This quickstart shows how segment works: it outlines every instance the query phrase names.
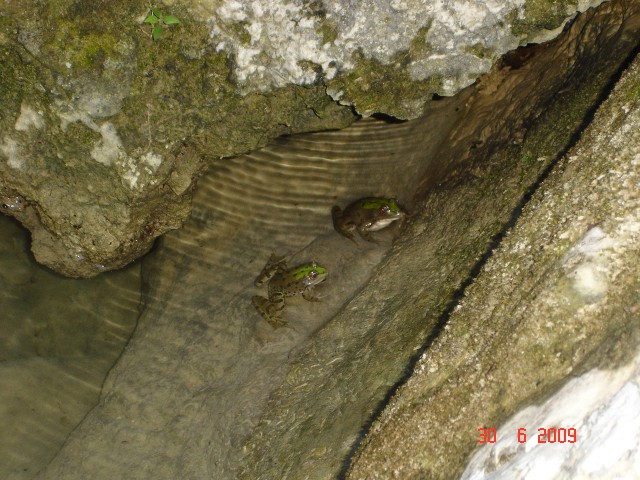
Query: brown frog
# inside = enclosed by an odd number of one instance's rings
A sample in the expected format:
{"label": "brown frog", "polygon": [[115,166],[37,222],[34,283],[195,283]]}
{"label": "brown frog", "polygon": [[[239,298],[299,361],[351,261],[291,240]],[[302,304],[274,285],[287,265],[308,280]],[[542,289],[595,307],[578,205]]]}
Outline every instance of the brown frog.
{"label": "brown frog", "polygon": [[355,236],[356,230],[362,238],[368,241],[374,241],[370,237],[370,233],[381,230],[397,220],[400,220],[407,216],[406,212],[400,207],[395,199],[372,197],[367,197],[358,200],[350,204],[343,210],[338,206],[332,207],[332,217],[335,230],[346,237],[357,243]]}

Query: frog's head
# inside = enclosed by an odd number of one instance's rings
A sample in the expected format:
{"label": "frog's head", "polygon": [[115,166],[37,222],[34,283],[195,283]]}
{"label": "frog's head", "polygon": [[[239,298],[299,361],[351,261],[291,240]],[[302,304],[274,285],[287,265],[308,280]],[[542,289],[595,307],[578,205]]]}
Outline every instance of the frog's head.
{"label": "frog's head", "polygon": [[296,280],[301,282],[307,286],[314,286],[324,281],[327,275],[327,269],[313,262],[298,267],[292,272]]}
{"label": "frog's head", "polygon": [[396,220],[406,215],[403,209],[397,203],[396,199],[390,198],[371,198],[363,202],[362,207],[367,210],[376,210],[376,216],[380,219],[385,219]]}
{"label": "frog's head", "polygon": [[386,227],[397,220],[403,219],[407,214],[398,204],[395,199],[379,198],[371,198],[365,200],[362,204],[363,210],[371,212],[367,215],[368,223],[366,226],[366,230],[371,231],[377,231]]}

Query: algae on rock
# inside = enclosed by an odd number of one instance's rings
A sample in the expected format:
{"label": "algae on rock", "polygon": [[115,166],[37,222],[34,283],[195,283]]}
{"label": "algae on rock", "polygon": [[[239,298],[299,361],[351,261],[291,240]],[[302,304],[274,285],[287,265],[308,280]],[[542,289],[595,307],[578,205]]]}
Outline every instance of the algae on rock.
{"label": "algae on rock", "polygon": [[16,217],[33,232],[32,249],[38,261],[67,276],[87,277],[125,265],[147,251],[155,238],[170,229],[179,228],[189,213],[192,190],[200,173],[216,160],[265,145],[273,137],[305,131],[345,127],[356,118],[350,110],[336,105],[319,87],[291,85],[268,94],[238,95],[230,77],[228,58],[211,44],[207,25],[192,18],[177,4],[171,8],[187,20],[159,42],[153,42],[140,26],[136,17],[146,11],[146,4],[139,2],[82,5],[52,2],[28,8],[18,1],[4,3],[0,10],[2,30],[0,84],[5,106],[0,121],[0,199],[19,199],[20,209],[4,207],[2,211]]}
{"label": "algae on rock", "polygon": [[[356,458],[351,478],[391,478],[397,471],[402,478],[453,478],[462,471],[470,447],[476,443],[477,426],[497,420],[501,407],[516,394],[506,390],[509,369],[508,340],[503,340],[500,368],[504,375],[495,383],[494,407],[476,424],[455,425],[458,418],[474,419],[464,413],[469,400],[483,397],[478,387],[483,375],[499,367],[489,358],[485,365],[474,361],[499,333],[492,329],[490,313],[499,308],[501,299],[490,297],[467,310],[465,297],[453,303],[465,281],[477,274],[482,262],[543,172],[571,143],[595,104],[602,102],[602,93],[637,46],[639,9],[630,9],[622,2],[612,2],[598,12],[590,12],[577,20],[560,40],[545,46],[518,53],[523,56],[505,61],[502,84],[489,75],[464,101],[468,123],[457,126],[438,155],[465,162],[449,180],[434,188],[430,182],[407,229],[361,292],[300,353],[282,387],[272,397],[263,418],[247,443],[241,478],[332,478],[341,468],[362,431],[403,376],[413,354],[441,336],[448,339],[450,327],[442,324],[453,311],[467,311],[467,321],[457,323],[456,341],[435,370],[416,367],[431,384],[417,391],[404,403],[392,403],[379,421],[372,425],[362,450],[364,459]],[[541,380],[535,368],[548,363],[558,352],[567,366],[572,361],[567,350],[542,343],[529,352],[534,367],[528,371],[513,371],[514,381]],[[544,271],[536,271],[536,245],[532,245],[529,258],[510,261],[511,271],[544,277]],[[522,314],[518,302],[528,300],[527,291],[512,297],[509,314]],[[435,397],[440,382],[453,394]],[[482,334],[478,329],[476,318],[488,317]],[[556,220],[555,208],[549,207],[540,213]],[[421,415],[431,415],[435,420],[422,428]],[[464,344],[468,337],[477,343],[478,353]],[[469,379],[456,373],[458,365],[464,365]],[[591,50],[581,42],[598,37]],[[532,103],[532,91],[546,99]],[[559,340],[568,332],[559,326]],[[526,102],[517,93],[528,95]]]}
{"label": "algae on rock", "polygon": [[[224,158],[259,148],[280,135],[345,127],[360,115],[379,113],[408,119],[419,116],[433,94],[452,95],[489,70],[499,55],[531,40],[539,27],[557,28],[588,4],[563,1],[561,7],[542,0],[512,1],[492,8],[469,1],[451,5],[421,0],[391,3],[379,0],[350,3],[294,0],[246,3],[227,1],[168,2],[162,11],[183,21],[155,43],[143,21],[150,5],[142,1],[84,3],[60,1],[31,4],[10,0],[0,6],[0,87],[5,107],[0,118],[0,198],[19,199],[22,209],[3,208],[33,231],[32,251],[40,262],[66,275],[87,277],[122,266],[147,251],[156,237],[181,225],[188,214],[194,183],[205,168],[224,168]],[[521,27],[532,13],[531,27]],[[543,13],[551,20],[538,21]],[[519,32],[511,31],[518,20]]]}

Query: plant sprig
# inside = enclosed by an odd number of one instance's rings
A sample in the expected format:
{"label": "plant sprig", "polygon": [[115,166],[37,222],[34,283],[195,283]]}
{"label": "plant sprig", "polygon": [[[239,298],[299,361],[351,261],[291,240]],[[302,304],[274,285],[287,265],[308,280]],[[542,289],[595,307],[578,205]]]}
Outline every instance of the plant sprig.
{"label": "plant sprig", "polygon": [[157,41],[164,33],[168,26],[180,24],[180,20],[176,17],[172,15],[163,15],[159,10],[152,6],[149,6],[150,12],[143,22],[152,25],[153,27],[151,34],[154,41]]}

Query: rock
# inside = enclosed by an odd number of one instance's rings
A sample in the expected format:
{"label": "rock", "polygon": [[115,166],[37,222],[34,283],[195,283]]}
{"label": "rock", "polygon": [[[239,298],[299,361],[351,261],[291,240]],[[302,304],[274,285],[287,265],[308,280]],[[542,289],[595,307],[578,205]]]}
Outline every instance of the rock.
{"label": "rock", "polygon": [[318,2],[272,0],[258,3],[224,2],[216,10],[211,20],[214,26],[212,36],[220,50],[230,52],[234,60],[232,70],[236,80],[244,92],[267,91],[293,84],[312,84],[320,80],[327,84],[327,92],[341,104],[353,106],[360,115],[381,113],[403,119],[416,118],[434,93],[445,96],[453,95],[489,71],[496,60],[505,53],[519,46],[551,39],[557,35],[567,21],[578,12],[599,4],[599,1],[546,3],[534,0],[485,3],[466,1],[450,3],[425,0],[365,0],[358,2]]}
{"label": "rock", "polygon": [[[520,216],[464,294],[437,339],[430,343],[417,361],[412,377],[399,389],[369,431],[346,478],[459,478],[468,457],[478,445],[480,428],[496,428],[513,416],[498,432],[500,444],[488,445],[474,460],[463,478],[480,478],[494,473],[517,479],[527,471],[543,472],[550,478],[612,478],[618,471],[631,478],[640,474],[637,463],[638,447],[638,342],[640,338],[638,292],[640,245],[640,57],[636,57],[578,142],[552,169]],[[561,443],[553,436],[545,446],[538,436],[539,428],[573,428],[580,443]],[[518,442],[518,428],[525,428],[528,440]],[[568,385],[550,399],[546,399],[566,381]]]}
{"label": "rock", "polygon": [[210,28],[175,4],[172,12],[184,19],[182,23],[155,43],[141,22],[147,6],[92,4],[77,6],[32,5],[31,10],[18,2],[5,2],[0,9],[4,23],[0,39],[2,88],[5,107],[0,122],[0,198],[7,199],[3,211],[16,217],[33,232],[32,250],[38,261],[67,276],[88,277],[126,264],[148,251],[156,237],[171,229],[179,228],[189,213],[194,182],[208,165],[225,156],[257,148],[278,135],[346,126],[356,117],[347,109],[338,107],[317,86],[304,88],[293,85],[268,94],[240,95],[229,79],[228,55],[217,51],[209,38]]}
{"label": "rock", "polygon": [[[149,250],[155,238],[169,230],[179,228],[188,215],[195,181],[207,167],[225,169],[224,158],[258,148],[279,135],[345,127],[355,119],[354,110],[334,103],[351,106],[361,115],[380,113],[401,118],[416,118],[434,94],[451,95],[489,70],[499,56],[516,46],[554,36],[577,11],[600,2],[561,2],[551,5],[539,0],[483,5],[468,1],[453,5],[423,1],[307,2],[300,0],[253,3],[223,2],[171,2],[157,14],[179,17],[181,24],[161,27],[164,33],[156,42],[151,37],[152,26],[143,22],[149,12],[145,6],[130,3],[32,4],[11,0],[0,6],[1,23],[0,42],[3,112],[0,122],[0,198],[9,199],[2,211],[16,217],[33,232],[32,250],[38,261],[67,276],[87,277],[125,265]],[[23,209],[12,208],[12,199],[18,199]]]}
{"label": "rock", "polygon": [[[209,169],[194,197],[194,211],[184,228],[165,235],[157,249],[143,261],[145,306],[132,340],[104,383],[100,404],[85,417],[39,478],[46,479],[105,478],[332,478],[345,473],[364,431],[370,430],[350,474],[389,477],[395,464],[403,471],[427,471],[430,462],[451,462],[435,472],[443,476],[462,471],[476,439],[478,407],[499,400],[480,413],[498,422],[497,407],[512,408],[518,391],[499,397],[511,383],[523,385],[522,403],[542,399],[570,374],[579,374],[592,367],[623,365],[638,337],[624,334],[630,317],[620,316],[611,331],[592,311],[584,324],[557,320],[566,309],[598,309],[612,297],[611,312],[638,311],[623,288],[638,262],[623,263],[619,274],[601,270],[596,258],[578,259],[619,237],[618,213],[634,205],[617,197],[622,191],[608,187],[617,177],[629,192],[637,175],[628,164],[612,166],[617,154],[565,157],[637,46],[640,13],[637,3],[612,2],[578,17],[556,41],[511,53],[478,82],[454,96],[429,103],[424,116],[410,122],[359,121],[347,129],[285,138],[264,149],[225,160],[224,167]],[[291,262],[317,260],[328,267],[329,277],[319,292],[323,302],[288,301],[285,314],[293,328],[273,331],[252,307],[253,281],[272,252],[291,256]],[[370,193],[399,196],[412,215],[400,231],[382,232],[381,244],[355,245],[332,230],[330,209]],[[422,354],[438,355],[438,368],[413,382],[448,382],[450,396],[422,388],[411,392],[409,405],[400,399],[380,417],[374,429],[368,429]],[[621,87],[597,116],[599,138],[620,138],[627,130],[624,113],[636,115],[635,90]],[[547,279],[568,302],[536,319],[557,315],[551,325],[532,323],[524,310]],[[446,434],[426,450],[423,436],[398,436],[393,424],[420,430],[419,418],[411,415],[413,405]],[[510,340],[533,350],[528,357],[516,358]],[[520,294],[508,292],[522,279],[532,281]],[[634,244],[627,241],[620,256],[626,261]],[[506,233],[513,226],[527,234],[517,237]],[[575,223],[572,207],[587,212]],[[488,384],[472,396],[469,386]],[[587,267],[594,266],[593,289]],[[394,458],[393,465],[384,463],[386,453]],[[551,366],[548,376],[538,367]],[[521,217],[540,221],[515,222]],[[567,168],[576,175],[562,176]]]}

